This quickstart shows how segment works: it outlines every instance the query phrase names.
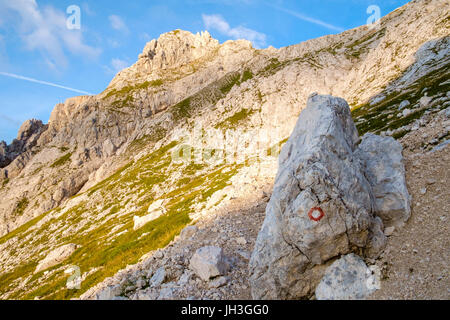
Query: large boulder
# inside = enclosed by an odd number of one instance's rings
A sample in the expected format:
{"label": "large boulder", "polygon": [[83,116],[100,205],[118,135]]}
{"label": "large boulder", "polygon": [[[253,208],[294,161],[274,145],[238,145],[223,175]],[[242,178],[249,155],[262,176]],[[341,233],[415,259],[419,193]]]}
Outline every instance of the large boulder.
{"label": "large boulder", "polygon": [[191,259],[190,263],[190,267],[196,275],[205,281],[207,281],[212,278],[223,275],[228,271],[229,267],[221,248],[212,246],[207,246],[201,248],[197,250]]}
{"label": "large boulder", "polygon": [[266,217],[257,239],[250,263],[252,297],[256,299],[299,299],[311,294],[322,277],[328,260],[341,255],[370,248],[367,252],[376,256],[382,249],[386,241],[381,220],[375,217],[375,205],[371,186],[365,176],[360,159],[355,155],[359,140],[357,130],[352,119],[349,107],[345,100],[330,96],[312,95],[308,100],[307,106],[302,112],[290,138],[283,148],[279,158],[279,170],[276,177],[273,193],[266,209]]}
{"label": "large boulder", "polygon": [[364,167],[365,175],[372,187],[373,194],[375,198],[375,206],[376,214],[382,218],[383,222],[386,227],[403,225],[409,218],[411,213],[410,206],[410,196],[407,189],[405,175],[405,168],[403,162],[402,151],[403,149],[400,143],[391,137],[383,137],[369,133],[364,135],[356,153],[357,157],[361,159]]}

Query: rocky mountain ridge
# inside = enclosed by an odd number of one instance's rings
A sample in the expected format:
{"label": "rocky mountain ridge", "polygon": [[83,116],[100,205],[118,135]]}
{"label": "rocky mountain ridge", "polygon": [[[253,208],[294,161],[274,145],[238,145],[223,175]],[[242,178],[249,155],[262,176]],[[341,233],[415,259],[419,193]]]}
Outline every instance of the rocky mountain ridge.
{"label": "rocky mountain ridge", "polygon": [[[1,278],[0,297],[35,298],[69,298],[77,296],[129,264],[135,263],[148,252],[167,245],[189,222],[203,220],[214,212],[226,209],[235,198],[254,198],[269,191],[275,177],[278,150],[291,133],[310,92],[340,96],[349,101],[359,133],[373,132],[401,137],[416,127],[426,125],[426,119],[448,107],[449,23],[445,0],[424,1],[413,1],[383,18],[378,28],[361,27],[336,35],[323,37],[285,48],[255,50],[248,41],[228,41],[221,45],[207,33],[194,35],[182,30],[172,31],[147,44],[135,65],[120,72],[101,95],[72,98],[54,108],[48,124],[32,130],[24,149],[0,146],[0,156],[8,155],[0,168],[0,232]],[[76,244],[79,248],[64,262],[34,274],[38,263],[55,249],[67,244]],[[65,269],[69,263],[80,267],[84,281],[81,291],[64,291]],[[161,199],[164,214],[135,230],[134,220],[155,214],[148,209]],[[184,149],[194,158],[209,161],[173,162],[172,154],[182,154]],[[428,148],[447,140],[448,131],[437,134],[437,141],[421,147]],[[226,153],[243,155],[242,159],[223,161],[222,154]],[[199,139],[192,138],[196,129],[207,133]]]}

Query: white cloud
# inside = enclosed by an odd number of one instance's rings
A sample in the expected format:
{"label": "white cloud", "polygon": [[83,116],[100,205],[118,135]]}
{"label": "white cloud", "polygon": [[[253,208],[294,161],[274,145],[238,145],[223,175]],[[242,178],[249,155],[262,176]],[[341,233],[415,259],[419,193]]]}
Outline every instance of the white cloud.
{"label": "white cloud", "polygon": [[221,16],[216,14],[212,15],[207,15],[203,14],[202,17],[206,29],[214,29],[223,34],[233,39],[245,39],[251,41],[256,48],[261,48],[266,46],[266,34],[262,33],[256,31],[242,26],[231,28],[228,22]]}
{"label": "white cloud", "polygon": [[107,65],[103,66],[103,68],[107,74],[112,74],[114,75],[126,68],[130,66],[130,64],[128,61],[117,58],[113,58],[115,59],[112,59],[110,65]]}
{"label": "white cloud", "polygon": [[118,72],[128,67],[129,65],[129,63],[127,61],[119,59],[115,58],[117,59],[112,59],[111,64],[111,65],[117,73]]}
{"label": "white cloud", "polygon": [[122,18],[116,15],[110,15],[108,18],[113,29],[127,33],[128,33],[128,28]]}
{"label": "white cloud", "polygon": [[4,0],[0,0],[0,11],[4,16],[3,18],[8,19],[15,30],[24,42],[25,48],[32,51],[37,50],[41,52],[49,65],[61,66],[65,67],[67,64],[66,51],[71,53],[90,58],[95,58],[101,53],[100,49],[85,44],[81,30],[69,30],[66,25],[66,21],[67,17],[65,12],[55,9],[51,6],[47,6],[43,9],[39,8],[35,0],[18,0],[12,1]]}

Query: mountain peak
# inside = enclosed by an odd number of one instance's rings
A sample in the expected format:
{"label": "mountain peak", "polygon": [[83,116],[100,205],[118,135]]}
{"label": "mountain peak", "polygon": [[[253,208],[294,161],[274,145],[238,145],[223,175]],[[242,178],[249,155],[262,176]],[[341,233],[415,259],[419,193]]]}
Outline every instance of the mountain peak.
{"label": "mountain peak", "polygon": [[146,71],[152,71],[156,69],[165,69],[179,66],[188,63],[201,57],[215,49],[219,46],[219,41],[212,38],[210,34],[207,31],[195,34],[188,31],[178,29],[173,31],[163,34],[157,39],[154,39],[147,43],[143,51],[139,56],[139,61],[144,63]]}

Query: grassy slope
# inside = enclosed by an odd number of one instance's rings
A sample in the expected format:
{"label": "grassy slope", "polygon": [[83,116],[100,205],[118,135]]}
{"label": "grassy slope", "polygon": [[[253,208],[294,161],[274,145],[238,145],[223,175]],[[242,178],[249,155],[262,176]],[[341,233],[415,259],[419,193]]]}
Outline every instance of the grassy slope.
{"label": "grassy slope", "polygon": [[[212,194],[228,185],[228,181],[237,171],[239,166],[222,165],[206,168],[199,166],[172,163],[171,153],[179,148],[177,142],[173,142],[135,162],[131,162],[107,179],[85,192],[94,203],[83,201],[61,215],[53,218],[40,227],[36,228],[38,222],[48,215],[57,213],[61,208],[45,214],[31,221],[14,232],[0,239],[0,244],[16,236],[18,241],[25,249],[43,245],[44,249],[50,245],[50,240],[57,241],[58,245],[74,243],[82,246],[71,257],[62,264],[48,269],[46,275],[44,271],[32,275],[39,258],[17,266],[12,271],[0,275],[0,293],[13,292],[8,298],[31,299],[37,296],[49,299],[69,299],[78,296],[97,283],[112,275],[129,264],[135,263],[145,254],[158,248],[166,246],[190,221],[189,215],[192,205],[207,201]],[[165,195],[167,213],[137,230],[133,230],[133,215],[142,216],[146,214],[148,206],[154,201],[153,187],[158,184],[162,185],[178,170],[183,170],[183,178],[175,183],[176,187]],[[64,273],[64,266],[75,265],[80,267],[82,273],[91,270],[97,270],[88,276],[82,283],[81,290],[67,290],[65,286],[68,275]],[[75,232],[64,236],[62,231],[67,227],[79,225],[89,217],[89,221]],[[26,278],[31,276],[24,289],[13,291],[16,286]],[[125,211],[125,206],[134,203],[135,210]],[[137,201],[132,199],[138,193]],[[119,226],[112,234],[112,228]],[[96,216],[101,216],[97,222]],[[53,230],[56,225],[58,230]]]}

